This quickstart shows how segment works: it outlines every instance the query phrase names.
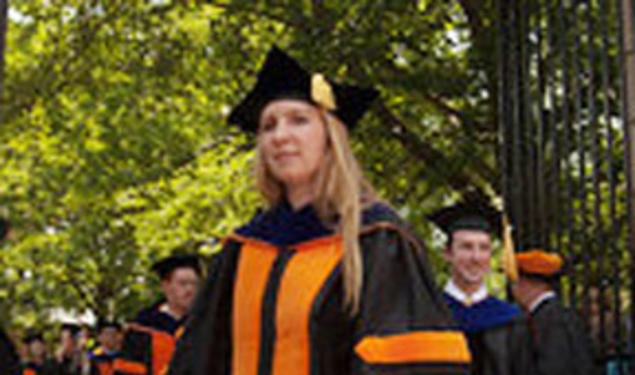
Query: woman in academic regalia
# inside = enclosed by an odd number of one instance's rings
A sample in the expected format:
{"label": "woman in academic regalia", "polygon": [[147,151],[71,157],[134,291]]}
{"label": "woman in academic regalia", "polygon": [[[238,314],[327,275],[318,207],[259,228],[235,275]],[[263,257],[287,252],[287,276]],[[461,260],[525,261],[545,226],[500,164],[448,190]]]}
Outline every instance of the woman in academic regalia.
{"label": "woman in academic regalia", "polygon": [[256,186],[271,206],[228,237],[221,252],[212,262],[209,279],[202,288],[170,367],[171,375],[257,374],[261,375],[378,374],[382,373],[417,374],[464,374],[468,368],[470,357],[465,338],[452,324],[418,241],[399,217],[376,197],[372,187],[364,178],[348,142],[348,134],[377,95],[376,90],[335,84],[318,74],[311,75],[275,46],[268,54],[255,86],[231,114],[228,121],[257,137]]}

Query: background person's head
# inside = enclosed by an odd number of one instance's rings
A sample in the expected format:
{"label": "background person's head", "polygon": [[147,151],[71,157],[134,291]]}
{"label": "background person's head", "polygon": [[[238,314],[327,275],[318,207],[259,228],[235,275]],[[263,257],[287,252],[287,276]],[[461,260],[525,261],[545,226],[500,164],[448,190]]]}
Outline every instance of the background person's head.
{"label": "background person's head", "polygon": [[313,205],[323,223],[341,232],[345,250],[343,262],[345,303],[354,311],[357,307],[361,290],[362,270],[358,239],[362,204],[375,202],[374,188],[365,180],[349,144],[348,131],[354,127],[379,93],[374,89],[340,85],[324,78],[321,74],[311,74],[305,70],[293,59],[274,46],[269,52],[254,87],[229,115],[229,123],[238,125],[246,132],[257,135],[256,164],[256,186],[270,205],[274,206],[286,200],[295,210],[307,204]]}
{"label": "background person's head", "polygon": [[106,350],[110,352],[115,352],[119,350],[121,341],[120,339],[121,331],[121,326],[118,322],[106,320],[101,320],[97,325],[97,339],[100,345]]}
{"label": "background person's head", "polygon": [[490,270],[490,265],[493,248],[493,235],[501,235],[501,214],[487,202],[482,193],[475,191],[467,194],[461,202],[441,209],[428,216],[436,225],[446,233],[447,241],[443,255],[450,268],[450,274],[453,282],[460,288],[467,292],[471,293],[480,287],[485,282],[485,278]]}
{"label": "background person's head", "polygon": [[73,356],[77,353],[79,349],[77,336],[80,331],[80,326],[76,324],[72,323],[63,323],[60,329],[60,341],[55,353],[57,360],[61,361],[65,359]]}
{"label": "background person's head", "polygon": [[45,359],[46,355],[46,345],[44,341],[43,336],[40,332],[30,331],[32,332],[28,332],[24,338],[23,342],[26,348],[27,355],[27,359],[37,363],[41,363]]}
{"label": "background person's head", "polygon": [[185,314],[189,309],[196,295],[201,272],[199,261],[197,255],[174,255],[163,259],[154,264],[152,268],[159,276],[161,289],[169,307],[172,312],[181,315]]}
{"label": "background person's head", "polygon": [[553,291],[553,285],[557,280],[561,273],[563,264],[562,258],[557,254],[547,252],[541,249],[535,249],[528,251],[516,254],[516,262],[518,269],[519,277],[517,281],[511,285],[511,290],[515,300],[526,310],[530,310],[533,303],[542,295],[546,292]]}
{"label": "background person's head", "polygon": [[484,283],[486,275],[490,272],[490,264],[492,252],[492,241],[490,233],[483,230],[463,229],[453,231],[451,235],[452,239],[448,244],[444,251],[444,258],[449,265],[452,279],[459,287],[471,289],[480,287]]}

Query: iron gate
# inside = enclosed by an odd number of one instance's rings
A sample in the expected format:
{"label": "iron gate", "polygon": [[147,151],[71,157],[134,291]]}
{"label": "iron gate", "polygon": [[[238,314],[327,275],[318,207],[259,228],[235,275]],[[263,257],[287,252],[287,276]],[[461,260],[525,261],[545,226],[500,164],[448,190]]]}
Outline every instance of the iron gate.
{"label": "iron gate", "polygon": [[568,266],[560,287],[563,299],[583,316],[595,342],[597,358],[610,373],[635,373],[633,354],[635,311],[635,244],[632,206],[633,182],[629,127],[626,74],[635,72],[635,67],[625,64],[625,33],[635,33],[623,25],[633,20],[632,7],[623,0],[499,0],[499,84],[498,113],[500,133],[499,161],[503,174],[502,189],[514,227],[515,240],[520,247],[543,246],[564,256]]}

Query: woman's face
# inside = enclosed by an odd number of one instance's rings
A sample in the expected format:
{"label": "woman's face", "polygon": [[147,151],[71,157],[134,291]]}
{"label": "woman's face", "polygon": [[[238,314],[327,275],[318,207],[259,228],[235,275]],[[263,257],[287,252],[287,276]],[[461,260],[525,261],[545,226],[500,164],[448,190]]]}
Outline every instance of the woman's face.
{"label": "woman's face", "polygon": [[274,177],[288,188],[292,187],[305,186],[312,183],[313,179],[321,164],[325,153],[326,143],[325,125],[318,109],[310,103],[300,100],[283,99],[270,102],[261,113],[258,134],[258,141],[262,156],[267,167]]}

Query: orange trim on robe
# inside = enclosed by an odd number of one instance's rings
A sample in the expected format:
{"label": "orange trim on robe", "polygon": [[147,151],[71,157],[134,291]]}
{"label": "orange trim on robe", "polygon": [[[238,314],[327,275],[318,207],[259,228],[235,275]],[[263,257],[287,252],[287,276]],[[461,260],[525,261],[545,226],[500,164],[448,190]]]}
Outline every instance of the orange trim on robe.
{"label": "orange trim on robe", "polygon": [[244,243],[239,256],[239,261],[233,295],[232,330],[233,347],[232,354],[232,374],[257,374],[260,352],[261,321],[262,301],[264,296],[269,275],[279,251],[274,247],[260,242],[250,241]]}
{"label": "orange trim on robe", "polygon": [[147,333],[147,334],[151,335],[152,351],[152,366],[153,374],[164,374],[169,365],[176,347],[176,337],[166,332],[148,327],[135,323],[130,323],[129,329]]}
{"label": "orange trim on robe", "polygon": [[165,332],[155,331],[152,334],[152,368],[154,374],[161,374],[166,373],[176,346],[176,341],[175,337]]}
{"label": "orange trim on robe", "polygon": [[111,362],[102,362],[97,364],[97,366],[99,370],[100,375],[112,375],[114,374],[114,370],[113,363]]}
{"label": "orange trim on robe", "polygon": [[366,363],[379,364],[423,363],[429,362],[440,363],[470,363],[471,357],[466,338],[460,331],[421,331],[409,333],[384,336],[366,336],[355,346],[355,351]]}
{"label": "orange trim on robe", "polygon": [[37,375],[35,371],[36,370],[34,370],[30,368],[26,369],[24,369],[22,373],[24,375]]}
{"label": "orange trim on robe", "polygon": [[125,359],[115,359],[114,364],[114,368],[119,371],[126,373],[133,374],[145,375],[147,372],[147,367],[142,363],[124,360]]}
{"label": "orange trim on robe", "polygon": [[280,375],[293,374],[302,375],[310,373],[310,314],[315,298],[331,273],[339,262],[342,255],[341,241],[335,237],[329,237],[300,245],[297,252],[287,264],[281,280],[277,298],[276,315],[276,337],[274,350],[272,375]]}

